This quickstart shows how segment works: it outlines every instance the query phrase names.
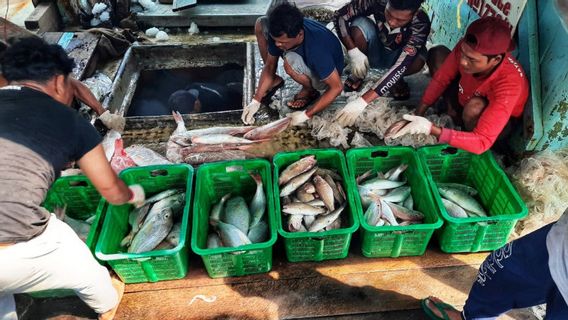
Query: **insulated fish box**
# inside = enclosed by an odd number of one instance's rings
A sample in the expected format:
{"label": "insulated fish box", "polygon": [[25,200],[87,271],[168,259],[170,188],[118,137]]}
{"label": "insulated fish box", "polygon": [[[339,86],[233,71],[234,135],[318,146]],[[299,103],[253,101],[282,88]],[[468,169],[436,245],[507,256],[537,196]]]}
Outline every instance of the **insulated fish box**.
{"label": "insulated fish box", "polygon": [[[334,259],[342,259],[347,257],[352,235],[360,225],[355,213],[352,189],[348,182],[348,174],[343,153],[336,149],[312,149],[293,152],[278,153],[273,157],[274,171],[274,183],[275,213],[278,223],[278,231],[284,240],[287,259],[292,262],[311,261],[320,261]],[[317,165],[322,168],[335,170],[343,179],[342,186],[347,198],[347,206],[341,214],[342,220],[341,228],[322,232],[290,232],[284,229],[287,216],[281,213],[280,190],[278,180],[281,172],[289,165],[308,155],[314,155],[317,161]]]}
{"label": "insulated fish box", "polygon": [[[504,245],[518,220],[525,217],[528,213],[528,209],[506,175],[496,162],[490,151],[477,155],[445,145],[425,146],[417,151],[427,174],[434,198],[445,222],[436,234],[442,250],[449,253],[458,252],[473,252],[494,250]],[[454,218],[448,214],[442,202],[437,186],[440,182],[449,182],[465,184],[476,189],[482,206],[488,213],[488,217]]]}
{"label": "insulated fish box", "polygon": [[[413,148],[407,147],[372,147],[368,148],[351,149],[347,153],[347,161],[350,174],[349,182],[352,186],[357,215],[361,224],[362,252],[365,257],[386,257],[415,256],[424,254],[428,243],[432,235],[443,223],[439,216],[439,210],[430,190],[427,178],[422,165]],[[411,195],[414,202],[414,209],[424,214],[424,223],[405,226],[375,226],[369,225],[364,217],[364,211],[357,185],[356,177],[369,170],[373,170],[373,173],[385,172],[402,164],[409,165],[402,175],[406,178],[411,189]]]}
{"label": "insulated fish box", "polygon": [[[262,159],[252,159],[250,160],[240,160],[203,164],[198,168],[196,182],[196,204],[193,210],[193,228],[191,240],[191,245],[194,252],[201,256],[209,276],[213,278],[239,276],[269,272],[272,266],[272,248],[277,239],[276,224],[274,213],[274,203],[270,163]],[[268,233],[267,240],[263,242],[244,245],[237,247],[220,247],[208,249],[207,244],[208,235],[214,231],[209,222],[210,213],[213,206],[219,202],[221,198],[229,193],[233,196],[242,196],[248,205],[255,194],[257,185],[249,175],[250,171],[259,173],[262,179],[264,192],[266,196],[266,209],[263,220],[268,223]],[[220,220],[223,221],[223,213]]]}
{"label": "insulated fish box", "polygon": [[182,278],[187,274],[188,264],[188,253],[187,236],[189,229],[189,221],[193,174],[193,169],[190,165],[182,164],[160,165],[128,168],[121,172],[119,176],[127,185],[140,184],[144,188],[147,198],[160,192],[174,188],[183,189],[185,193],[185,201],[182,213],[180,237],[179,244],[174,248],[138,253],[127,253],[127,248],[120,246],[121,241],[130,231],[128,220],[129,214],[133,207],[129,204],[119,206],[109,205],[107,210],[100,237],[96,247],[96,254],[97,258],[108,263],[124,283],[154,282]]}

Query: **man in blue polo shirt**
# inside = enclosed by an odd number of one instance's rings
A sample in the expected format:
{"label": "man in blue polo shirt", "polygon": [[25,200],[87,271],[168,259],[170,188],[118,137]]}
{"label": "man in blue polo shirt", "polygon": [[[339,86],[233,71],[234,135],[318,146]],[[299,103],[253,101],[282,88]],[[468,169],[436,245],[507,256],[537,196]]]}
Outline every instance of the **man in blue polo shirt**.
{"label": "man in blue polo shirt", "polygon": [[[316,113],[325,109],[342,92],[342,85],[340,77],[344,67],[344,60],[341,45],[335,35],[321,24],[312,20],[305,18],[297,7],[286,2],[273,8],[267,17],[260,18],[255,27],[258,42],[262,57],[265,63],[261,75],[258,87],[252,101],[243,109],[242,120],[245,124],[254,124],[254,115],[260,107],[261,103],[268,104],[272,95],[284,85],[284,80],[276,74],[279,56],[283,58],[285,71],[292,79],[302,85],[302,89],[287,103],[288,107],[294,110],[299,110],[288,115],[292,120],[290,125],[298,125],[306,121]],[[324,91],[320,97],[320,90]]]}

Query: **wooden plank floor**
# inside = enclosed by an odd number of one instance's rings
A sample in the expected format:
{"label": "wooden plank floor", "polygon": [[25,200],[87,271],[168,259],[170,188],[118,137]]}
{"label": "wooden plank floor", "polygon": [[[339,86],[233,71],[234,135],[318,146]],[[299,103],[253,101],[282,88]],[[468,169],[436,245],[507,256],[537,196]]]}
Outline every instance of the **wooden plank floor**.
{"label": "wooden plank floor", "polygon": [[455,305],[463,305],[478,268],[487,253],[450,255],[431,249],[423,256],[419,257],[370,259],[363,257],[357,252],[352,252],[347,259],[313,263],[291,263],[285,262],[283,248],[275,248],[273,270],[267,274],[217,279],[209,278],[198,256],[191,256],[189,273],[186,278],[180,280],[128,285],[115,319],[287,319],[372,314],[385,311],[417,309],[421,298],[434,294]]}

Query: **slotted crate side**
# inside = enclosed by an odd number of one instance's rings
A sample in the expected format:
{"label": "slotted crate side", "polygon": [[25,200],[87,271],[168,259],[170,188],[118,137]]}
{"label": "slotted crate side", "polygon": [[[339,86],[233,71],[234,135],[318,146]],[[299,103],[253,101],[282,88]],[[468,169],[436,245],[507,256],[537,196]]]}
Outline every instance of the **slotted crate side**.
{"label": "slotted crate side", "polygon": [[[268,272],[272,268],[272,247],[277,237],[273,208],[274,204],[272,193],[272,184],[270,163],[263,159],[244,160],[220,162],[207,164],[200,166],[197,172],[195,202],[193,222],[194,227],[191,237],[191,243],[193,251],[202,257],[209,276],[213,278],[236,276]],[[207,249],[207,237],[210,231],[209,218],[211,207],[220,201],[223,196],[229,194],[243,196],[248,204],[254,195],[256,188],[256,182],[249,176],[248,171],[256,171],[261,175],[265,194],[267,198],[267,206],[265,216],[269,226],[269,239],[262,243],[252,244],[235,248],[221,248]]]}

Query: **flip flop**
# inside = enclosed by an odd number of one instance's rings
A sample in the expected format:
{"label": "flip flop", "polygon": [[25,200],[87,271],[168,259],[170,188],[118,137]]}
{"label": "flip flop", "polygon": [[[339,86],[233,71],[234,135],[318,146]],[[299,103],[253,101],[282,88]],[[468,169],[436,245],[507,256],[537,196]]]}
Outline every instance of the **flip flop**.
{"label": "flip flop", "polygon": [[[306,96],[301,97],[297,97],[297,95],[294,96],[293,100],[289,101],[288,101],[287,105],[290,109],[295,110],[300,110],[304,109],[319,98],[320,96],[320,92],[316,90]],[[302,102],[300,106],[295,106],[291,105],[295,102]]]}
{"label": "flip flop", "polygon": [[[421,300],[421,306],[426,315],[431,319],[436,320],[450,320],[450,318],[447,313],[446,310],[452,310],[457,312],[457,310],[452,306],[448,304],[440,302],[435,302],[430,299],[430,298],[426,298]],[[442,317],[437,316],[427,305],[427,301],[429,301],[431,305],[435,307],[442,315]]]}
{"label": "flip flop", "polygon": [[349,75],[345,81],[344,84],[344,92],[352,92],[354,91],[358,92],[362,89],[363,79],[358,78],[353,75]]}
{"label": "flip flop", "polygon": [[410,97],[410,88],[407,82],[403,79],[401,78],[390,90],[391,96],[392,96],[394,100],[401,101],[408,100]]}
{"label": "flip flop", "polygon": [[285,82],[282,78],[282,81],[278,84],[270,89],[270,90],[266,92],[265,96],[262,98],[260,102],[265,105],[267,106],[272,102],[272,98],[275,93],[284,86]]}

